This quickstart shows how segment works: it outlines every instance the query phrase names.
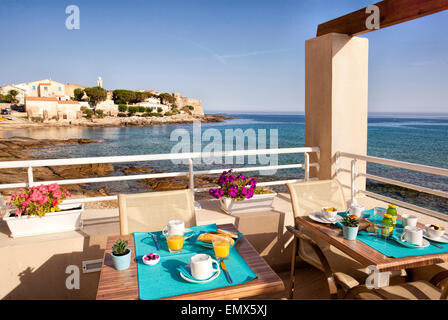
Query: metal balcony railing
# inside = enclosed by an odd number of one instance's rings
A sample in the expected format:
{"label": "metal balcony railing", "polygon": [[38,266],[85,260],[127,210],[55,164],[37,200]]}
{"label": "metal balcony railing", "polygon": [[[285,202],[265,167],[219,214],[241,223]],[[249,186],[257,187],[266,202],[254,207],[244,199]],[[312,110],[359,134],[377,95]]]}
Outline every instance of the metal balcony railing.
{"label": "metal balcony railing", "polygon": [[[189,177],[189,188],[195,192],[207,191],[210,188],[194,188],[194,174],[215,174],[220,173],[224,170],[232,169],[236,172],[263,171],[270,170],[295,169],[303,169],[305,172],[305,181],[309,180],[309,171],[310,167],[320,168],[318,163],[310,163],[309,153],[316,153],[319,159],[319,147],[301,147],[297,148],[289,148],[250,150],[240,150],[220,152],[206,152],[184,153],[161,154],[99,157],[75,158],[41,160],[9,161],[0,162],[0,169],[13,168],[27,168],[28,172],[28,181],[6,184],[0,184],[0,189],[7,189],[27,187],[57,183],[61,185],[86,184],[91,183],[125,181],[160,178],[185,176]],[[33,168],[37,167],[74,165],[108,163],[123,163],[168,160],[181,160],[188,159],[189,167],[189,171],[162,173],[130,175],[122,176],[100,177],[73,179],[68,179],[49,181],[35,181],[33,175]],[[278,154],[297,154],[304,153],[304,163],[299,163],[282,165],[268,166],[243,167],[214,170],[210,170],[194,171],[193,159],[242,156]],[[82,198],[66,200],[63,203],[94,202],[116,200],[118,195]],[[280,180],[258,183],[258,186],[280,185],[285,183],[302,181],[298,179]]]}
{"label": "metal balcony railing", "polygon": [[357,177],[364,177],[369,179],[386,183],[429,194],[444,198],[448,198],[448,192],[429,188],[399,181],[366,173],[358,173],[356,170],[356,165],[357,161],[362,161],[411,170],[419,172],[448,177],[448,169],[441,168],[406,162],[370,156],[341,152],[337,153],[336,158],[343,157],[351,159],[351,169],[349,170],[341,168],[337,170],[338,173],[342,172],[351,173],[351,186],[344,185],[345,187],[349,187],[351,190],[351,199],[353,200],[358,193],[363,193],[369,196],[413,210],[439,218],[444,220],[448,220],[448,216],[442,214],[438,212],[395,199],[365,190],[358,190],[356,187],[356,181]]}

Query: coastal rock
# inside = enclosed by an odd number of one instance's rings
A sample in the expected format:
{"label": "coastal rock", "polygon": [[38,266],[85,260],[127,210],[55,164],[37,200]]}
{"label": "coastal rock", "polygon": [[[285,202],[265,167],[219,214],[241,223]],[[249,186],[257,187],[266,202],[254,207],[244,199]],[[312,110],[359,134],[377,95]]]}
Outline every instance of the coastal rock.
{"label": "coastal rock", "polygon": [[120,170],[124,173],[143,173],[154,172],[155,170],[153,169],[141,167],[142,168],[138,167],[130,166],[130,167],[123,169]]}

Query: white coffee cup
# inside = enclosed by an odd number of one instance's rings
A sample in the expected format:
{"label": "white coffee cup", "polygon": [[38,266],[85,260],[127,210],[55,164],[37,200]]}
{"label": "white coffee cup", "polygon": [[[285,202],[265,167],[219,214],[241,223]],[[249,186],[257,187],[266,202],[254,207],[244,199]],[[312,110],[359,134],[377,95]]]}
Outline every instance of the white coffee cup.
{"label": "white coffee cup", "polygon": [[417,227],[412,226],[409,226],[405,227],[403,232],[400,237],[402,241],[406,241],[411,243],[415,245],[421,246],[423,243],[423,229],[421,229]]}
{"label": "white coffee cup", "polygon": [[[219,271],[219,266],[217,261],[211,258],[211,256],[206,254],[196,254],[190,258],[190,263],[191,275],[195,278],[199,280],[205,280],[213,276],[215,272]],[[214,264],[217,264],[215,269]]]}
{"label": "white coffee cup", "polygon": [[[176,234],[183,235],[186,233],[191,232],[193,231],[190,229],[185,228],[185,224],[184,221],[180,220],[170,220],[166,226],[164,226],[162,230],[162,233],[165,237],[167,234],[174,235]],[[190,238],[193,234],[189,235],[185,235],[185,239],[186,239]]]}
{"label": "white coffee cup", "polygon": [[401,216],[402,220],[402,224],[405,229],[406,226],[415,227],[417,226],[418,217],[411,214],[404,214],[402,215]]}
{"label": "white coffee cup", "polygon": [[426,232],[429,237],[433,239],[435,239],[439,238],[443,236],[445,232],[443,228],[440,230],[436,230],[432,228],[431,229],[431,224],[426,224],[425,227]]}
{"label": "white coffee cup", "polygon": [[356,203],[352,203],[349,209],[349,213],[350,215],[354,215],[358,217],[361,217],[363,212],[364,212],[365,208],[362,206]]}

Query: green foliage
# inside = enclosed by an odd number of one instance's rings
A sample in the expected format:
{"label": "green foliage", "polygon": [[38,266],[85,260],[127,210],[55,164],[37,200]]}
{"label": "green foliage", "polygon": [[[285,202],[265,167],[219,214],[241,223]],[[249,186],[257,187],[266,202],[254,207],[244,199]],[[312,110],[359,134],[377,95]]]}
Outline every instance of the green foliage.
{"label": "green foliage", "polygon": [[128,108],[128,112],[132,114],[138,112],[138,107],[134,106],[129,106]]}
{"label": "green foliage", "polygon": [[98,118],[104,118],[104,111],[100,109],[101,110],[95,110],[95,113]]}
{"label": "green foliage", "polygon": [[83,106],[82,107],[81,105],[80,110],[83,112],[88,109],[87,107]]}
{"label": "green foliage", "polygon": [[176,114],[171,112],[167,112],[163,115],[168,116],[172,116]]}
{"label": "green foliage", "polygon": [[94,113],[93,110],[86,108],[87,109],[83,110],[83,112],[86,116],[86,118],[91,119]]}
{"label": "green foliage", "polygon": [[101,101],[105,101],[107,97],[107,92],[106,90],[98,86],[96,87],[87,88],[84,90],[89,99],[89,101],[90,105],[94,107]]}
{"label": "green foliage", "polygon": [[9,90],[8,95],[11,96],[12,99],[11,100],[12,103],[16,103],[19,101],[16,99],[16,95],[17,96],[19,92],[17,90],[11,89],[13,90]]}
{"label": "green foliage", "polygon": [[262,187],[256,187],[254,191],[254,194],[269,194],[274,193],[271,189]]}
{"label": "green foliage", "polygon": [[145,114],[144,112],[142,116],[145,117],[150,117],[151,116],[149,112],[145,112]]}
{"label": "green foliage", "polygon": [[194,110],[194,106],[188,105],[187,105],[183,108],[188,108],[190,110]]}
{"label": "green foliage", "polygon": [[356,216],[350,215],[347,214],[345,217],[344,216],[342,222],[345,226],[350,227],[357,227],[359,223],[358,218]]}
{"label": "green foliage", "polygon": [[138,106],[138,112],[142,112],[142,113],[146,111],[146,108],[143,106]]}
{"label": "green foliage", "polygon": [[152,112],[151,114],[150,112],[150,116],[155,117],[162,117],[162,114],[158,113],[156,113]]}
{"label": "green foliage", "polygon": [[10,94],[6,95],[0,94],[0,102],[8,103],[12,103],[14,99],[13,98]]}
{"label": "green foliage", "polygon": [[167,105],[172,104],[177,100],[171,94],[167,93],[162,93],[159,95],[159,99],[160,97],[162,103]]}
{"label": "green foliage", "polygon": [[151,107],[146,107],[145,110],[146,113],[151,113],[153,110],[153,108]]}
{"label": "green foliage", "polygon": [[134,104],[139,103],[144,101],[148,98],[154,96],[153,94],[146,92],[138,92],[130,90],[121,89],[117,89],[113,91],[113,95],[112,97],[114,101],[115,104]]}
{"label": "green foliage", "polygon": [[76,88],[74,91],[74,99],[77,101],[82,101],[82,99],[84,95],[84,90],[80,89],[81,88]]}
{"label": "green foliage", "polygon": [[112,251],[114,255],[116,255],[120,256],[121,255],[125,255],[128,251],[127,247],[128,245],[128,241],[125,241],[121,239],[118,239],[114,244],[112,247]]}
{"label": "green foliage", "polygon": [[160,113],[164,110],[163,109],[162,107],[158,107],[157,110],[158,113]]}
{"label": "green foliage", "polygon": [[127,105],[123,104],[120,104],[118,107],[119,112],[126,112],[128,109]]}

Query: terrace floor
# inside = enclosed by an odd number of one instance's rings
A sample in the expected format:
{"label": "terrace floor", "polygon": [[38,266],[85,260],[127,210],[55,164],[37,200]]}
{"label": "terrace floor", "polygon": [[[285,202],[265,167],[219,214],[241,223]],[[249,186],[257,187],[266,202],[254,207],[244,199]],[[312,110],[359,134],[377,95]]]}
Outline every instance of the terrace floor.
{"label": "terrace floor", "polygon": [[[0,259],[0,268],[4,279],[0,288],[0,298],[5,299],[95,299],[100,272],[81,273],[81,285],[79,290],[66,290],[65,282],[68,276],[65,272],[67,265],[82,266],[82,260],[102,259],[107,237],[114,234],[119,234],[119,224],[118,209],[86,209],[83,215],[84,228],[80,230],[69,232],[19,238],[10,238],[8,229],[4,222],[0,222],[0,254],[8,259]],[[291,236],[285,229],[285,225],[293,225],[293,215],[289,195],[281,193],[275,198],[273,211],[229,215],[220,211],[218,200],[200,200],[202,209],[197,211],[197,225],[215,223],[220,224],[233,223],[238,228],[285,282],[285,288],[288,288],[291,250]],[[329,299],[325,276],[318,270],[304,263],[298,263],[296,274],[296,286],[295,299]],[[384,202],[368,197],[357,200],[366,207],[387,206]],[[254,297],[262,299],[278,299],[287,298],[287,290],[280,293]],[[422,223],[434,222],[435,218],[413,212]],[[447,221],[438,221],[438,224],[448,228]],[[398,208],[401,214],[411,212],[403,208]]]}

